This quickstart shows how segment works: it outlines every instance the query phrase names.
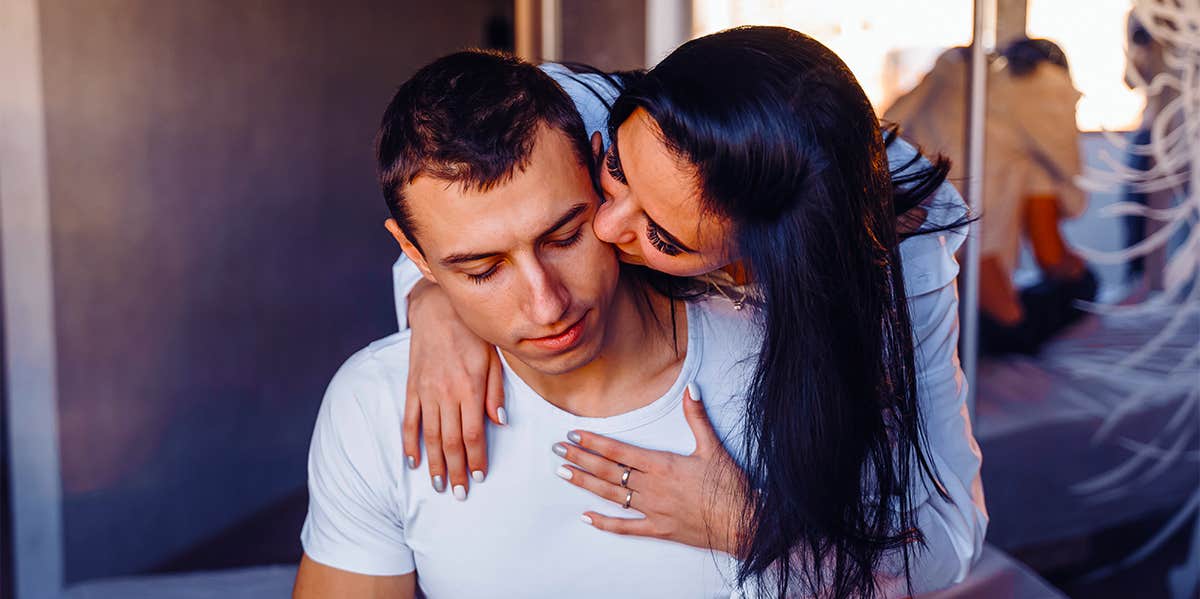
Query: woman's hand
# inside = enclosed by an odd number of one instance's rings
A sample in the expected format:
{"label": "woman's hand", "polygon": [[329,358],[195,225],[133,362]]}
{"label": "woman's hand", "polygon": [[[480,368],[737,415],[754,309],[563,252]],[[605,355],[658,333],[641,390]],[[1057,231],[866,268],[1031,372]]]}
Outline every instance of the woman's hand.
{"label": "woman's hand", "polygon": [[503,379],[500,358],[492,346],[474,335],[461,321],[442,291],[437,286],[422,280],[409,295],[409,320],[412,325],[406,407],[402,427],[403,445],[409,467],[416,468],[420,460],[420,433],[423,432],[431,482],[439,493],[446,490],[447,475],[455,498],[465,500],[469,485],[468,476],[477,482],[482,482],[488,472],[484,414],[499,426],[508,423],[503,404]]}
{"label": "woman's hand", "polygon": [[[573,484],[621,506],[629,499],[629,507],[645,514],[646,518],[615,518],[588,511],[583,514],[584,521],[599,529],[618,534],[658,538],[735,555],[737,551],[738,528],[747,494],[745,476],[718,439],[708,418],[695,385],[690,384],[683,400],[683,410],[698,444],[691,456],[644,449],[584,431],[573,431],[567,436],[575,444],[561,443],[554,445],[554,452],[573,463],[560,468],[559,474]],[[624,488],[621,484],[626,465],[631,469]]]}

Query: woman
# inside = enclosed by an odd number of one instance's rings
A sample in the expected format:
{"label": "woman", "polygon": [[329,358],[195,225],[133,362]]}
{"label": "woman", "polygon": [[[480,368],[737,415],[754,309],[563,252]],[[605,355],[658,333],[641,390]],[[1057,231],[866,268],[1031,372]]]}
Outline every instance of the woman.
{"label": "woman", "polygon": [[[746,27],[687,42],[646,74],[628,76],[610,115],[611,142],[599,177],[605,200],[593,224],[598,237],[615,245],[621,259],[680,276],[708,275],[737,307],[749,302],[765,333],[753,383],[748,391],[743,470],[723,467],[731,458],[717,443],[690,456],[673,456],[623,445],[597,435],[583,434],[573,439],[586,450],[567,456],[584,468],[621,461],[638,470],[636,492],[661,494],[657,503],[676,507],[646,513],[646,520],[620,520],[587,513],[596,528],[712,547],[739,557],[739,582],[771,595],[873,596],[928,590],[959,581],[980,549],[986,520],[978,478],[979,456],[966,417],[955,347],[957,333],[954,250],[958,233],[944,233],[962,222],[961,199],[944,185],[946,164],[930,165],[900,142],[893,143],[895,176],[889,176],[889,159],[876,117],[860,87],[838,57],[813,39],[784,28]],[[430,472],[448,473],[454,485],[487,476],[482,440],[483,393],[457,393],[455,385],[483,389],[499,371],[494,351],[464,331],[433,288],[417,288],[411,297],[415,328],[407,413],[442,414],[421,423],[427,436],[464,439],[430,451]],[[896,214],[928,216],[922,233],[900,245]],[[703,499],[717,489],[746,489],[732,514]],[[417,462],[419,430],[415,415],[403,423],[410,466]],[[497,393],[487,396],[487,414],[500,426],[507,420]],[[736,530],[729,547],[714,541],[714,526]],[[919,372],[914,361],[914,326],[924,360]],[[589,93],[565,85],[583,109]],[[605,89],[590,88],[603,101]],[[901,584],[881,589],[889,578]]]}

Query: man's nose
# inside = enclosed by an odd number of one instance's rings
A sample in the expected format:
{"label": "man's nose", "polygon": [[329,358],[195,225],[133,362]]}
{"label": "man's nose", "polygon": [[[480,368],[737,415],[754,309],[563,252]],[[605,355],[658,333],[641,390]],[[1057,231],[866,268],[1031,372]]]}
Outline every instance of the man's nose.
{"label": "man's nose", "polygon": [[621,197],[617,197],[604,202],[599,207],[593,222],[593,228],[596,235],[600,240],[617,245],[623,245],[630,244],[636,241],[637,235],[633,227],[635,212],[631,202]]}
{"label": "man's nose", "polygon": [[535,324],[547,326],[551,326],[559,323],[568,316],[567,312],[571,305],[571,296],[557,272],[542,265],[537,265],[528,269],[527,276],[530,285],[531,295],[528,307],[530,318]]}

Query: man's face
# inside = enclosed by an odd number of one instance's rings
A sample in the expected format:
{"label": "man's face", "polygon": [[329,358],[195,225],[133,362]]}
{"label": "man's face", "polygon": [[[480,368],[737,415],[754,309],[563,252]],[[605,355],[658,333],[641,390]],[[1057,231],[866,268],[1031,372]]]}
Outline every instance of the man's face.
{"label": "man's face", "polygon": [[398,237],[406,254],[444,291],[467,326],[482,338],[540,372],[557,375],[581,367],[596,357],[602,347],[620,270],[613,248],[595,238],[591,224],[599,201],[586,168],[580,164],[573,146],[566,134],[542,125],[535,136],[534,146],[525,170],[515,172],[512,178],[484,192],[466,190],[460,185],[421,175],[407,188],[406,197],[423,255],[402,236]]}

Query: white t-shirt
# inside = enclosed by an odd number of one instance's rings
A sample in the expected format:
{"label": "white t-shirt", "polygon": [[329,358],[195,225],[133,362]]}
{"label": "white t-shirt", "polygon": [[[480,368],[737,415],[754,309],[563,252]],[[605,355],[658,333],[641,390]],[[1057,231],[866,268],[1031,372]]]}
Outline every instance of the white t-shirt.
{"label": "white t-shirt", "polygon": [[742,360],[758,346],[755,333],[742,313],[735,313],[728,303],[712,301],[689,304],[686,357],[676,382],[664,396],[641,408],[610,418],[584,418],[567,413],[540,397],[505,365],[504,388],[510,424],[500,431],[488,424],[489,479],[472,485],[468,502],[433,491],[425,462],[416,471],[405,467],[400,428],[405,402],[409,333],[401,332],[378,341],[352,356],[332,379],[320,410],[309,456],[310,507],[301,537],[305,552],[313,560],[342,570],[371,575],[398,575],[417,570],[420,587],[430,597],[721,597],[730,596],[735,563],[724,554],[659,540],[612,535],[582,523],[579,516],[588,509],[615,516],[639,516],[561,480],[554,472],[564,461],[550,450],[574,428],[591,431],[644,447],[688,454],[696,444],[682,411],[682,392],[690,380],[699,386],[716,430],[735,452],[742,442],[734,436],[744,404],[739,396],[753,362]]}

